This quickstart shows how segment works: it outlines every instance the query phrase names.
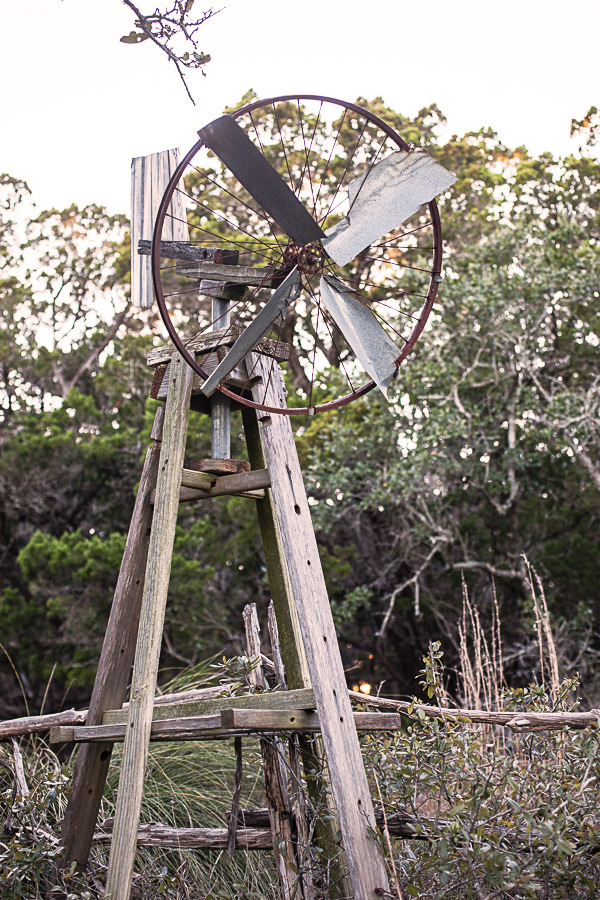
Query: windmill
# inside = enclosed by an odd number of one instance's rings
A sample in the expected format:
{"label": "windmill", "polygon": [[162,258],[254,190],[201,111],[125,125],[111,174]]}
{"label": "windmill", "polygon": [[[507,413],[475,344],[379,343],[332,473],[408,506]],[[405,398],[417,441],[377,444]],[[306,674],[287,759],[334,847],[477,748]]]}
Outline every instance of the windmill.
{"label": "windmill", "polygon": [[[156,397],[166,403],[156,414],[152,445],[145,462],[86,725],[55,737],[87,744],[79,757],[63,830],[66,863],[86,864],[113,743],[125,741],[106,887],[110,900],[128,900],[136,850],[149,742],[168,735],[174,740],[210,740],[286,731],[305,741],[307,723],[321,735],[330,786],[321,791],[336,806],[326,818],[334,851],[327,859],[343,895],[368,900],[387,893],[387,877],[345,676],[289,416],[339,408],[378,387],[385,395],[426,324],[441,280],[441,227],[435,196],[452,185],[454,177],[421,150],[410,147],[388,123],[358,105],[311,94],[256,101],[201,128],[199,140],[179,162],[173,150],[147,158],[148,172],[133,191],[134,212],[151,208],[167,179],[151,242],[144,234],[135,250],[151,258],[157,304],[173,344],[151,350],[147,362],[155,368]],[[158,708],[154,698],[179,502],[234,495],[255,500],[289,690],[268,692],[268,710],[262,693],[216,701],[212,715],[205,715],[205,700],[175,698]],[[281,769],[278,791],[282,806],[270,825],[283,898],[315,896],[299,872],[298,840],[273,823],[293,820],[285,764]],[[184,462],[190,408],[212,415],[212,455],[189,468]],[[249,460],[229,460],[230,412],[241,406]],[[138,258],[133,267],[138,305],[151,305],[146,267]],[[234,795],[226,845],[235,848],[239,801]],[[278,362],[288,360],[290,391],[287,401]],[[122,707],[135,654],[128,708]],[[305,770],[314,764],[313,752],[306,746]],[[340,857],[336,817],[345,855]],[[146,163],[133,161],[139,176]]]}
{"label": "windmill", "polygon": [[[199,129],[200,139],[177,166],[159,209],[153,241],[153,279],[160,312],[171,337],[190,366],[205,380],[202,389],[207,397],[218,391],[233,397],[226,384],[228,374],[267,336],[280,343],[287,318],[301,324],[294,353],[303,370],[302,391],[285,413],[304,414],[342,405],[377,387],[385,394],[421,333],[434,302],[441,275],[441,229],[435,196],[452,186],[456,178],[420,148],[412,148],[382,119],[354,104],[319,96],[283,96],[250,104]],[[187,350],[170,313],[189,292],[189,284],[178,284],[174,276],[232,278],[232,271],[207,262],[207,254],[220,242],[237,262],[248,290],[230,306],[230,322],[243,328],[232,347],[219,354],[220,362],[209,374]],[[190,236],[186,244],[166,241],[164,235],[181,216],[172,207],[187,203]],[[335,399],[316,400],[315,385],[334,371],[345,387]],[[214,316],[199,317],[203,331],[214,329]],[[235,400],[257,406],[246,398],[239,390]],[[182,263],[165,262],[170,253]]]}

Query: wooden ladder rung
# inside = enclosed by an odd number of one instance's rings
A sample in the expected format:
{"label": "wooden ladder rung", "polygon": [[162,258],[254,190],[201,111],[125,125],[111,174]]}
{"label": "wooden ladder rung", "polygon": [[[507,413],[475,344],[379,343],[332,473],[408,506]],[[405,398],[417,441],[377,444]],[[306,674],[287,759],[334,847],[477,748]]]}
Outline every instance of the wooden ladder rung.
{"label": "wooden ladder rung", "polygon": [[[182,473],[182,486],[180,490],[180,502],[205,499],[228,495],[249,497],[255,499],[264,498],[265,494],[264,489],[270,487],[270,475],[267,469],[259,469],[231,475],[215,476],[183,468]],[[155,490],[151,495],[151,504],[155,502]]]}

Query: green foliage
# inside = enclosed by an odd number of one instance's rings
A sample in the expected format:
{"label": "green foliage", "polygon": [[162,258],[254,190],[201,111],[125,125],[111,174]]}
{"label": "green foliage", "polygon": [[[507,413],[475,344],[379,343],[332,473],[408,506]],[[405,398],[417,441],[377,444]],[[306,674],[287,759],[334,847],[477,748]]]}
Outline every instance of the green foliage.
{"label": "green foliage", "polygon": [[[63,877],[56,875],[55,866],[60,857],[61,850],[58,834],[60,819],[64,810],[65,792],[70,772],[39,739],[33,739],[24,753],[15,741],[11,747],[4,744],[0,750],[0,808],[2,819],[2,831],[0,839],[0,896],[17,900],[40,900],[48,896],[48,890],[60,881],[66,900],[91,900],[92,894],[87,888],[87,879],[68,871]],[[23,772],[19,778],[16,773],[20,768]]]}
{"label": "green foliage", "polygon": [[[404,895],[427,898],[461,898],[505,896],[520,900],[537,900],[541,895],[549,900],[595,897],[599,870],[596,849],[596,823],[599,798],[596,758],[597,736],[592,732],[546,732],[539,734],[494,734],[479,726],[415,715],[406,731],[388,738],[364,738],[364,750],[382,794],[386,815],[409,814],[416,834],[426,840],[397,841],[393,863]],[[524,711],[546,711],[573,708],[572,694],[578,685],[570,678],[552,700],[538,685],[503,692],[503,708]],[[435,666],[426,663],[425,688],[429,696],[434,696]],[[433,650],[436,665],[439,660],[439,647]]]}
{"label": "green foliage", "polygon": [[[355,629],[344,627],[345,637],[370,646],[388,607],[408,587],[419,613],[407,619],[392,616],[382,657],[390,662],[370,673],[372,679],[386,678],[390,690],[402,690],[409,672],[398,680],[397,660],[414,669],[418,661],[411,635],[418,641],[454,628],[447,606],[464,572],[482,608],[489,611],[493,601],[493,580],[503,609],[510,610],[509,640],[518,640],[528,588],[520,554],[525,547],[547,586],[550,604],[572,624],[578,596],[588,598],[597,616],[595,583],[600,564],[598,533],[599,499],[600,397],[596,365],[599,336],[600,258],[593,230],[581,221],[577,204],[569,218],[534,221],[526,209],[466,253],[457,253],[449,259],[441,313],[436,315],[419,351],[402,367],[389,409],[373,394],[341,412],[310,421],[299,441],[320,541],[329,567],[339,548],[354,547],[353,571],[341,585],[329,578],[332,600],[339,605],[349,585],[362,585],[374,597],[368,609],[357,616]],[[572,634],[571,658],[577,657],[576,634]]]}
{"label": "green foliage", "polygon": [[[50,888],[61,886],[64,900],[89,900],[102,896],[108,858],[108,846],[94,846],[86,875],[77,875],[74,870],[59,873],[54,866],[61,856],[60,827],[72,774],[72,759],[63,764],[37,737],[12,750],[5,744],[0,749],[0,897],[12,900],[41,900],[49,895]],[[174,827],[204,826],[209,827],[226,827],[233,781],[234,758],[228,743],[153,744],[151,748],[147,771],[142,822],[164,822]],[[184,853],[140,847],[137,855],[132,900],[167,897],[177,900],[188,898],[191,885],[199,896],[221,898],[260,896],[274,900],[276,893],[270,855],[238,852],[233,860],[214,851],[188,851]],[[264,800],[257,791],[257,770],[254,750],[247,747],[243,790],[246,806],[260,805]],[[119,771],[121,748],[116,746],[99,823],[100,831],[105,820],[113,817]],[[23,794],[15,778],[15,755],[21,760],[27,794]],[[203,671],[197,670],[195,683],[203,683]],[[182,689],[182,682],[169,685],[173,690]]]}

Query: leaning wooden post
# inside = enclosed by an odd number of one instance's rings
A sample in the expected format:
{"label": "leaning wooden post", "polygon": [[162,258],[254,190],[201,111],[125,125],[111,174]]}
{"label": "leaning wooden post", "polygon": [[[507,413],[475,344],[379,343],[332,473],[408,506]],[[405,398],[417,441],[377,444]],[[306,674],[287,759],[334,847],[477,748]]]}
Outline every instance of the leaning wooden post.
{"label": "leaning wooden post", "polygon": [[[135,652],[152,520],[151,494],[155,488],[159,462],[164,408],[162,404],[157,410],[151,435],[153,442],[146,455],[125,547],[85,725],[100,725],[105,710],[120,708],[125,698]],[[79,869],[84,869],[87,863],[112,752],[113,743],[81,744],[77,757],[71,789],[62,828],[62,841],[65,849],[63,864],[66,868],[74,861]]]}
{"label": "leaning wooden post", "polygon": [[[272,495],[309,671],[314,672],[313,687],[322,733],[331,785],[354,893],[356,900],[369,900],[389,889],[384,858],[377,836],[373,806],[351,707],[325,582],[289,417],[261,412],[258,417],[265,462],[270,474]],[[255,352],[248,355],[248,368],[263,381],[253,386],[253,395],[266,406],[281,407],[285,405],[285,390],[280,369]]]}
{"label": "leaning wooden post", "polygon": [[[274,503],[272,491],[268,488],[264,498],[256,502],[257,514],[281,649],[288,689],[311,688],[311,681],[299,622]],[[315,844],[327,860],[331,885],[329,894],[332,900],[352,897],[352,886],[349,879],[345,855],[336,838],[339,829],[330,794],[325,789],[325,781],[316,774],[307,781],[307,788],[314,810],[327,811],[327,815],[319,815],[315,824]],[[242,414],[249,459],[253,469],[266,468],[256,411],[244,406]],[[298,741],[305,772],[321,773],[323,767],[322,740],[318,737],[299,734]]]}
{"label": "leaning wooden post", "polygon": [[193,371],[177,353],[172,359],[166,404],[163,437],[154,507],[153,524],[150,540],[126,732],[105,895],[108,900],[128,900],[136,850],[136,836],[139,823],[161,646],[184,459]]}

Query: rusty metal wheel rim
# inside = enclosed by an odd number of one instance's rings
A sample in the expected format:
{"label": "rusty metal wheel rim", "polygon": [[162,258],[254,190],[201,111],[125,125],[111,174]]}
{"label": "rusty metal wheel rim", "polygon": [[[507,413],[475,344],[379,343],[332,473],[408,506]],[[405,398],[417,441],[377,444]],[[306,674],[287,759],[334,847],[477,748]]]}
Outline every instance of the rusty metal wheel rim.
{"label": "rusty metal wheel rim", "polygon": [[[154,286],[161,317],[176,348],[193,370],[203,379],[209,377],[186,347],[173,323],[166,301],[161,274],[161,259],[158,250],[164,223],[172,196],[196,155],[205,147],[201,138],[185,155],[174,173],[162,199],[157,216],[152,245],[152,267]],[[317,124],[324,104],[336,106],[344,110],[342,124],[349,110],[365,120],[363,133],[369,124],[380,130],[395,148],[407,150],[408,146],[399,134],[385,121],[356,104],[321,95],[307,94],[289,94],[251,102],[230,114],[237,120],[256,111],[272,109],[277,119],[277,104],[296,102],[300,111],[304,108],[299,105],[308,101],[320,104]],[[426,205],[430,218],[427,224],[431,226],[432,246],[431,264],[426,271],[429,281],[423,303],[417,315],[411,316],[416,322],[400,350],[397,362],[398,367],[412,350],[423,330],[436,299],[442,264],[442,245],[441,226],[438,208],[435,200]],[[225,395],[246,406],[270,413],[293,415],[305,415],[339,408],[368,393],[376,386],[370,378],[363,384],[332,400],[294,407],[272,407],[231,390],[222,384],[218,389]],[[343,178],[336,191],[338,192],[345,182]],[[286,151],[280,126],[281,143]],[[400,240],[407,233],[402,233],[396,237]],[[307,155],[307,165],[310,154],[310,148]],[[313,364],[313,380],[316,374]],[[340,124],[336,140],[341,130]],[[312,384],[309,402],[312,396]]]}

